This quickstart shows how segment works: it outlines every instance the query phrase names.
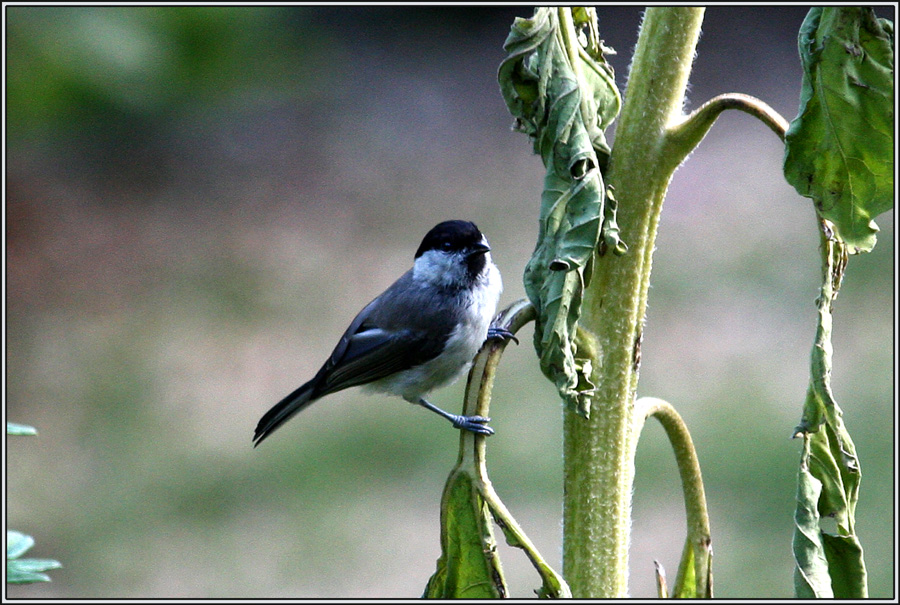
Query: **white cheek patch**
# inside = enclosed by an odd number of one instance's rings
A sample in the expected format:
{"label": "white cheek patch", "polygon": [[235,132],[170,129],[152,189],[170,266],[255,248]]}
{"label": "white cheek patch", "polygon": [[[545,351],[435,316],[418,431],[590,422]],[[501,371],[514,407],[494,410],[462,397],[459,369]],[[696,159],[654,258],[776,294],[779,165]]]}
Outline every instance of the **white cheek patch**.
{"label": "white cheek patch", "polygon": [[417,281],[422,281],[440,286],[451,286],[465,280],[465,267],[459,254],[449,254],[434,250],[429,250],[416,259],[413,268],[413,278]]}

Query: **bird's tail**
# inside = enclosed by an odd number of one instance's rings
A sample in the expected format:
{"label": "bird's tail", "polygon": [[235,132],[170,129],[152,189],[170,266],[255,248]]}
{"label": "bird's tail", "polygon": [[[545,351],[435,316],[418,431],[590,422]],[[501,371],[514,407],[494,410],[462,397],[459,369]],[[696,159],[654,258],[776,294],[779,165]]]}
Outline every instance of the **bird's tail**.
{"label": "bird's tail", "polygon": [[269,410],[260,420],[255,430],[253,439],[255,448],[273,432],[292,417],[320,397],[315,394],[316,379],[313,379],[292,392]]}

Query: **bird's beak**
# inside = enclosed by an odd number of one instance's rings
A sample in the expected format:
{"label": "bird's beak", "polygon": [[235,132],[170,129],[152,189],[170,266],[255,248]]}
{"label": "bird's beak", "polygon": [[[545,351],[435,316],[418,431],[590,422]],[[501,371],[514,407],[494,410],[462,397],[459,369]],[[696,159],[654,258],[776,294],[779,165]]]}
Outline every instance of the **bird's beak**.
{"label": "bird's beak", "polygon": [[476,256],[474,255],[484,254],[490,251],[491,249],[486,240],[483,239],[482,241],[474,245],[471,250],[470,256]]}

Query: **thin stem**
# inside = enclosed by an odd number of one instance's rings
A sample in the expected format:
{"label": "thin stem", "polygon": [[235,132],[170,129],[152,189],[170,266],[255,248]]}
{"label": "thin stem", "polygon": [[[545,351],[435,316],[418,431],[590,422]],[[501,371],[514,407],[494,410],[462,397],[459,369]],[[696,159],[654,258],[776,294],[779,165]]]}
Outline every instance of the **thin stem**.
{"label": "thin stem", "polygon": [[696,582],[696,593],[701,596],[706,595],[709,589],[708,580],[711,576],[709,561],[709,554],[711,547],[711,535],[708,511],[701,471],[695,449],[686,425],[675,409],[667,402],[661,399],[650,397],[642,397],[635,402],[634,421],[634,431],[638,437],[647,418],[654,417],[661,423],[668,437],[676,459],[682,486],[687,522],[687,544],[693,551],[692,556],[683,558],[676,580],[676,597],[683,584],[683,578],[688,571],[684,567],[686,563],[692,562],[695,568],[692,572]]}
{"label": "thin stem", "polygon": [[[508,344],[507,340],[489,339],[477,354],[468,376],[464,398],[463,415],[474,415],[488,417],[495,373],[503,351]],[[507,330],[513,334],[527,323],[534,320],[536,312],[530,302],[522,298],[505,309],[494,319],[493,326]],[[468,431],[460,431],[460,461],[471,456],[483,477],[487,476],[485,461],[485,436]]]}
{"label": "thin stem", "polygon": [[654,560],[655,575],[657,588],[657,597],[661,599],[665,599],[669,598],[667,583],[665,574],[665,570],[660,561]]}
{"label": "thin stem", "polygon": [[485,480],[476,485],[489,508],[494,518],[502,528],[508,544],[521,548],[529,559],[541,577],[547,594],[556,598],[571,598],[571,592],[564,580],[548,565],[514,518],[497,495],[489,481]]}
{"label": "thin stem", "polygon": [[666,139],[666,155],[675,166],[682,162],[688,153],[698,145],[721,113],[726,110],[731,109],[742,111],[758,119],[768,127],[783,141],[789,125],[786,119],[762,100],[742,93],[726,93],[713,98],[688,115],[668,127]]}
{"label": "thin stem", "polygon": [[[503,531],[508,543],[522,549],[540,575],[547,595],[555,597],[571,597],[567,584],[546,562],[496,493],[488,476],[486,465],[486,436],[461,430],[459,468],[475,468],[473,483]],[[465,396],[464,415],[488,416],[494,378],[502,354],[509,340],[491,339],[483,347],[477,356],[470,372]],[[534,320],[536,313],[532,304],[523,298],[503,310],[493,322],[493,326],[514,334],[524,325]]]}
{"label": "thin stem", "polygon": [[651,417],[656,418],[663,427],[671,443],[676,460],[683,488],[689,534],[703,539],[708,543],[710,536],[710,528],[704,488],[699,463],[693,443],[686,425],[672,405],[664,400],[652,397],[642,397],[635,402],[635,433],[639,434],[646,420]]}

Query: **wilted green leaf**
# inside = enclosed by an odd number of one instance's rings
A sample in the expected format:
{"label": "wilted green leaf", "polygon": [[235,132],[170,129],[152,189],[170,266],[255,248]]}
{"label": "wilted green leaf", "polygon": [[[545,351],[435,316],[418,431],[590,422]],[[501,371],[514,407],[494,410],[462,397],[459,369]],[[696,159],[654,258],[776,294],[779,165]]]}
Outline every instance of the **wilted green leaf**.
{"label": "wilted green leaf", "polygon": [[[859,473],[842,472],[833,456],[817,457],[815,452],[826,450],[822,445],[835,441],[833,433],[827,425],[815,433],[804,435],[804,447],[799,475],[793,546],[796,563],[794,578],[796,596],[802,598],[823,598],[858,599],[867,597],[867,576],[861,544],[853,531],[847,529],[848,522],[852,528],[852,511],[855,507]],[[828,533],[822,529],[820,522],[824,517],[835,517],[838,522],[838,534]],[[845,486],[841,477],[846,474],[853,475],[850,486]],[[849,488],[850,493],[843,491]]]}
{"label": "wilted green leaf", "polygon": [[[827,420],[816,432],[803,435],[805,443],[800,465],[793,546],[796,563],[795,574],[795,592],[797,597],[836,598],[852,599],[867,597],[867,576],[862,549],[854,528],[854,513],[858,496],[859,470],[852,442],[842,423],[836,431]],[[820,525],[822,518],[833,518],[837,524],[837,534],[826,532]]]}
{"label": "wilted green leaf", "polygon": [[437,563],[437,569],[428,582],[423,598],[499,598],[507,596],[507,589],[497,553],[490,512],[467,472],[457,469],[447,481],[441,505],[441,545],[442,553]]}
{"label": "wilted green leaf", "polygon": [[[860,466],[853,442],[843,422],[841,410],[834,399],[830,384],[832,348],[831,341],[833,303],[839,289],[847,259],[846,247],[829,233],[823,238],[823,284],[817,301],[818,313],[818,326],[811,359],[811,376],[801,422],[794,432],[805,440],[799,470],[793,547],[796,564],[794,579],[796,596],[808,598],[863,598],[867,596],[866,573],[862,550],[855,532],[855,507],[859,496]],[[828,533],[822,529],[820,522],[823,517],[833,518],[837,526],[837,534]]]}
{"label": "wilted green leaf", "polygon": [[585,417],[589,414],[592,389],[590,356],[578,350],[577,329],[583,292],[591,272],[589,267],[603,232],[616,252],[624,252],[615,228],[604,230],[604,220],[609,211],[604,205],[606,192],[602,176],[610,152],[603,131],[618,113],[621,101],[611,70],[602,53],[611,51],[598,39],[594,9],[573,10],[566,8],[538,8],[531,19],[517,18],[504,46],[509,55],[499,68],[499,84],[509,110],[516,119],[516,128],[532,137],[535,152],[541,155],[546,171],[541,207],[538,242],[524,273],[525,290],[538,313],[535,342],[543,373],[551,379],[568,405]]}
{"label": "wilted green leaf", "polygon": [[26,425],[19,424],[10,422],[7,422],[7,435],[26,435],[28,436],[37,435],[37,430],[33,427]]}
{"label": "wilted green leaf", "polygon": [[828,565],[835,598],[844,599],[858,599],[867,597],[867,574],[863,557],[862,547],[856,535],[845,536],[822,533],[823,544]]}
{"label": "wilted green leaf", "polygon": [[822,541],[817,503],[823,486],[809,471],[809,436],[804,436],[804,447],[798,479],[797,504],[795,511],[795,524],[792,547],[795,560],[794,579],[795,597],[800,598],[833,598],[827,560],[825,556]]}
{"label": "wilted green leaf", "polygon": [[810,10],[800,30],[799,45],[803,74],[799,114],[786,133],[785,177],[801,195],[812,198],[820,216],[832,222],[838,237],[849,246],[850,253],[872,250],[878,228],[872,219],[893,206],[894,143],[893,138],[894,103],[893,52],[893,26],[890,21],[876,18],[872,9],[863,7],[818,7]]}

